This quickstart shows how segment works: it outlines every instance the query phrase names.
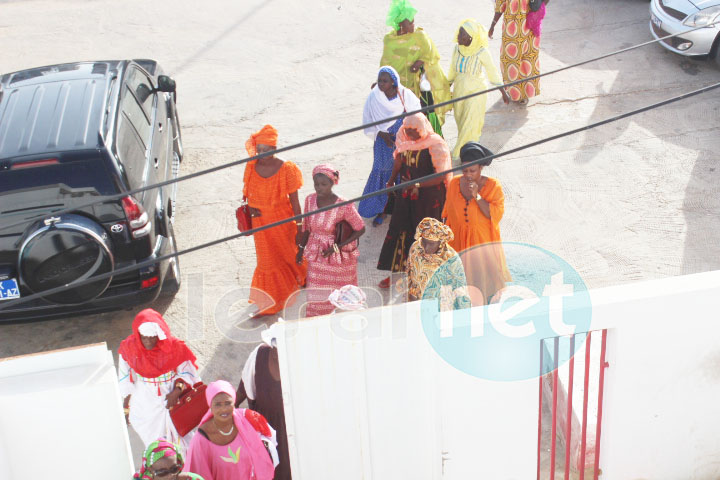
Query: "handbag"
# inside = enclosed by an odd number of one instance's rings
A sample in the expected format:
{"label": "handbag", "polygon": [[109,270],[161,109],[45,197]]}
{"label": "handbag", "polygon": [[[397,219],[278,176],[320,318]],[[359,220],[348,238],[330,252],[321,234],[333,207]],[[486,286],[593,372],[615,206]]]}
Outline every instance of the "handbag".
{"label": "handbag", "polygon": [[529,0],[529,9],[534,12],[539,10],[543,2],[543,0]]}
{"label": "handbag", "polygon": [[[335,226],[334,243],[338,245],[348,240],[350,236],[354,233],[354,231],[349,223],[345,220],[340,220]],[[345,245],[341,248],[345,249],[348,247],[352,247],[346,250],[342,250],[347,252],[356,250],[359,242],[356,240],[351,244]]]}
{"label": "handbag", "polygon": [[246,231],[252,228],[252,223],[249,204],[248,206],[246,197],[243,197],[240,207],[237,208],[236,213],[237,223],[237,227],[240,232]]}
{"label": "handbag", "polygon": [[200,424],[202,417],[206,414],[209,409],[205,395],[207,387],[203,382],[199,382],[182,392],[175,405],[171,406],[169,410],[171,419],[179,435],[184,436]]}

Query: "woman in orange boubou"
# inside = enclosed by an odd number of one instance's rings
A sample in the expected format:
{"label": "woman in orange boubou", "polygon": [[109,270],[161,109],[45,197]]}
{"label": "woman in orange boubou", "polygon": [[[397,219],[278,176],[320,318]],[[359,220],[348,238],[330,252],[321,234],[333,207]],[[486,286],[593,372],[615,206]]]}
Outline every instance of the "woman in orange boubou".
{"label": "woman in orange boubou", "polygon": [[[289,297],[301,286],[305,284],[307,268],[305,262],[296,263],[297,245],[301,233],[302,221],[285,223],[269,229],[254,233],[257,263],[252,280],[249,302],[257,304],[258,309],[255,316],[275,314],[284,308]],[[297,192],[303,183],[301,171],[293,162],[282,160],[271,154],[260,159],[247,163],[245,168],[243,195],[247,198],[252,220],[252,228],[270,224],[302,213]],[[245,144],[248,154],[252,156],[274,151],[277,145],[277,130],[269,125],[265,125],[261,130],[251,135]]]}
{"label": "woman in orange boubou", "polygon": [[447,243],[460,254],[464,268],[471,300],[474,305],[483,305],[498,299],[493,299],[512,279],[508,269],[502,243],[499,224],[504,214],[504,196],[502,188],[498,180],[482,175],[483,168],[490,165],[492,152],[476,142],[467,142],[460,150],[461,164],[480,160],[477,164],[465,166],[462,170],[463,174],[455,177],[450,181],[442,215],[446,223],[453,231],[454,239]]}

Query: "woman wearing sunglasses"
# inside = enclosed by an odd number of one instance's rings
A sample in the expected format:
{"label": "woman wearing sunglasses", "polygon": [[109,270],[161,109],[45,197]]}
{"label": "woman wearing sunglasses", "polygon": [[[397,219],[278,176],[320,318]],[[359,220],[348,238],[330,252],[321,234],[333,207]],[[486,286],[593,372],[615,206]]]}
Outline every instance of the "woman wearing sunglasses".
{"label": "woman wearing sunglasses", "polygon": [[151,443],[148,447],[143,456],[140,472],[134,475],[133,479],[148,480],[160,479],[185,480],[203,480],[203,477],[196,474],[182,471],[184,464],[182,456],[177,446],[161,438]]}

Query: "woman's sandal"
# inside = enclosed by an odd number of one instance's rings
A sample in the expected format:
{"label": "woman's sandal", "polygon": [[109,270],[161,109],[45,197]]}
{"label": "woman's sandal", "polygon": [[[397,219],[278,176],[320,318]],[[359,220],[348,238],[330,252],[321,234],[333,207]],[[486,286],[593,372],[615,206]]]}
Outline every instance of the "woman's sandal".
{"label": "woman's sandal", "polygon": [[373,226],[381,226],[385,218],[384,214],[379,214],[374,218],[373,222]]}
{"label": "woman's sandal", "polygon": [[390,287],[390,277],[388,277],[378,283],[379,288],[381,288],[386,289]]}

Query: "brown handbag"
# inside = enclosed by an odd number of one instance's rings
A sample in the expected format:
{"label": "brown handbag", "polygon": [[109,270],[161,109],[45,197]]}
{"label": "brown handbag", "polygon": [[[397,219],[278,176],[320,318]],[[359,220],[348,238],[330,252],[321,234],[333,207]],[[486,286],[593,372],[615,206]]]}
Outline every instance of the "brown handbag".
{"label": "brown handbag", "polygon": [[207,387],[204,383],[200,382],[187,389],[180,395],[175,405],[171,406],[169,410],[171,419],[179,435],[184,436],[200,424],[202,418],[209,409],[205,395]]}
{"label": "brown handbag", "polygon": [[[338,245],[348,240],[354,231],[349,223],[345,220],[340,220],[335,226],[335,230],[334,243]],[[353,244],[344,245],[342,248],[345,252],[354,251],[358,246],[358,242],[357,240],[351,243]]]}

